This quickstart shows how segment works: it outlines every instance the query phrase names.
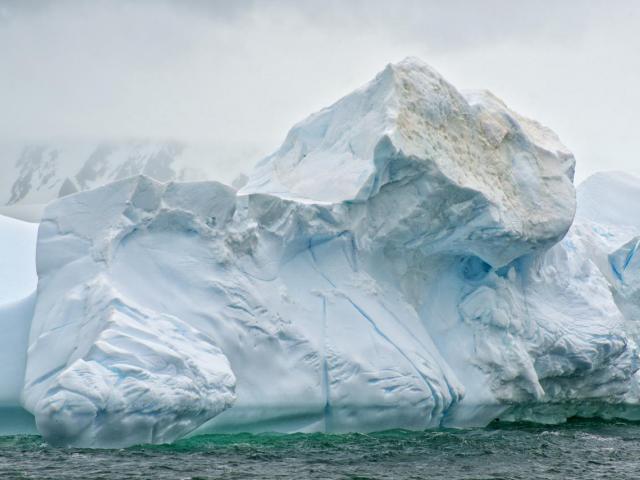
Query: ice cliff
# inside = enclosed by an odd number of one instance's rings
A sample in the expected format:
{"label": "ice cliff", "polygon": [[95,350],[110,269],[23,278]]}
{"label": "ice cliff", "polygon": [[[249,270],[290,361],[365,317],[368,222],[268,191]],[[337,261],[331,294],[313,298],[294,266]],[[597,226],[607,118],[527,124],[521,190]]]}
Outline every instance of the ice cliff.
{"label": "ice cliff", "polygon": [[[57,200],[47,207],[39,230],[37,259],[38,291],[30,333],[22,399],[45,439],[56,444],[103,447],[170,441],[195,431],[352,431],[482,425],[496,418],[559,422],[572,415],[634,416],[638,415],[636,321],[640,290],[637,226],[604,222],[588,204],[575,221],[574,158],[549,129],[517,114],[488,92],[461,93],[420,60],[409,59],[389,66],[367,85],[293,127],[279,151],[262,161],[240,191],[216,182],[162,183],[141,175]],[[597,204],[608,219],[604,196]]]}

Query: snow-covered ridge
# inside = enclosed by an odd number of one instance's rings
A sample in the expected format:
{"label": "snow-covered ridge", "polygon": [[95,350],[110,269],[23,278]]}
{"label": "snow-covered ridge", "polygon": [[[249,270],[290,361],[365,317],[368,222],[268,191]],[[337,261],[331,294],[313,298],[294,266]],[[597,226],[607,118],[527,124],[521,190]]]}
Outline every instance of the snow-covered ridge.
{"label": "snow-covered ridge", "polygon": [[350,431],[483,425],[495,418],[561,421],[571,414],[638,417],[635,247],[628,233],[614,246],[615,226],[602,227],[588,218],[574,223],[573,157],[550,130],[515,113],[487,91],[462,95],[422,61],[410,59],[389,66],[370,83],[294,127],[280,149],[260,164],[239,192],[218,182],[160,182],[144,176],[128,178],[50,203],[44,215],[38,238],[38,294],[30,334],[22,400],[46,440],[66,445],[118,446],[141,442],[167,442],[194,431]]}

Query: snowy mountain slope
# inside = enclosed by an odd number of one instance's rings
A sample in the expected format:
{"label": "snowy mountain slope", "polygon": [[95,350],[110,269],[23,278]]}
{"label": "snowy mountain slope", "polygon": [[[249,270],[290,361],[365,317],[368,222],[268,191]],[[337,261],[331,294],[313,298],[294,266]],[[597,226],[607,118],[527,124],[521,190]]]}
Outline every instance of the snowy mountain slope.
{"label": "snowy mountain slope", "polygon": [[640,177],[626,172],[600,172],[591,176],[582,182],[577,191],[579,200],[578,217],[604,225],[612,225],[616,228],[630,227],[636,230],[640,230],[640,188]]}
{"label": "snowy mountain slope", "polygon": [[198,180],[215,179],[230,182],[240,173],[243,165],[250,164],[251,155],[255,155],[255,150],[247,146],[233,149],[219,145],[168,141],[131,140],[127,141],[68,141],[37,143],[7,143],[0,145],[0,155],[3,173],[0,183],[0,212],[29,220],[41,214],[43,206],[53,199],[77,192],[86,190],[134,175],[143,174],[160,181],[181,180]]}
{"label": "snowy mountain slope", "polygon": [[482,425],[495,418],[561,421],[574,414],[638,418],[637,335],[632,318],[636,292],[616,284],[612,266],[621,263],[633,269],[634,246],[601,242],[596,223],[574,223],[573,157],[550,130],[515,113],[486,91],[463,95],[420,60],[410,59],[387,67],[372,82],[294,127],[278,152],[261,162],[240,192],[216,182],[161,183],[142,175],[56,200],[47,207],[38,235],[38,294],[29,339],[23,401],[46,440],[64,445],[111,446],[170,441],[192,431],[363,431],[399,428]]}

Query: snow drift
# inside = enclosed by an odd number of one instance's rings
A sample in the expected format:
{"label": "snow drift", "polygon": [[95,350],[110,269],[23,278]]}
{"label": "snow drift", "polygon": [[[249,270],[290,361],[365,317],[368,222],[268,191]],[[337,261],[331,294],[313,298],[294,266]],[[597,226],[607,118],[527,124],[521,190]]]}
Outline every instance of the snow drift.
{"label": "snow drift", "polygon": [[168,442],[194,431],[352,431],[482,425],[495,418],[558,421],[575,414],[635,416],[637,355],[634,321],[638,279],[633,235],[617,245],[595,220],[583,218],[572,227],[576,206],[573,182],[574,158],[552,131],[517,114],[488,92],[462,94],[421,61],[409,59],[389,66],[370,83],[292,128],[281,149],[260,163],[240,192],[217,182],[161,183],[141,175],[54,201],[45,211],[38,238],[38,295],[30,333],[23,399],[46,440],[64,445],[119,446],[140,442]]}

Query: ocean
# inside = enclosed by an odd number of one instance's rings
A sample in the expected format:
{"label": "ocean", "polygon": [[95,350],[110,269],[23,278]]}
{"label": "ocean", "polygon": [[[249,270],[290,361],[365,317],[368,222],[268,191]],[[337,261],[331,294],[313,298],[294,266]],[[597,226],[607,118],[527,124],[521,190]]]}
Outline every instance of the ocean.
{"label": "ocean", "polygon": [[145,445],[123,449],[101,450],[51,447],[37,435],[0,436],[0,479],[250,479],[496,479],[640,479],[640,423],[575,419],[561,425],[552,426],[518,423],[493,423],[488,428],[418,432],[397,430],[369,434],[261,434],[205,435],[184,439],[172,444],[155,446]]}

